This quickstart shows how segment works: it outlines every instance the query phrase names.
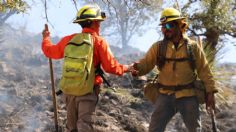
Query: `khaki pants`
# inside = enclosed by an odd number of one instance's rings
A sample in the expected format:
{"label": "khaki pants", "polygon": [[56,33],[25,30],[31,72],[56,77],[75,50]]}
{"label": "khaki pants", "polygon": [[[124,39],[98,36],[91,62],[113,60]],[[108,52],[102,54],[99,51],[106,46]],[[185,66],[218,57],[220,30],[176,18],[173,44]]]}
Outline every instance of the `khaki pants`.
{"label": "khaki pants", "polygon": [[63,94],[63,98],[65,103],[66,103],[67,115],[67,125],[66,123],[67,131],[69,132],[73,131],[72,132],[77,130],[77,132],[92,132],[94,131],[93,126],[95,113],[95,109],[96,105],[97,97],[94,92],[93,94],[89,94],[82,96],[75,96]]}

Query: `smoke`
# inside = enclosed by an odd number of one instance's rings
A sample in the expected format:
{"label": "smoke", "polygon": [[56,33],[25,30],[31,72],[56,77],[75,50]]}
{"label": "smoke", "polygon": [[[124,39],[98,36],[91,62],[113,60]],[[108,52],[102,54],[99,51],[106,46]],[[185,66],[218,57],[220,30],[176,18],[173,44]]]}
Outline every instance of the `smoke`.
{"label": "smoke", "polygon": [[[29,92],[27,97],[26,95],[22,96],[18,96],[14,94],[7,92],[7,89],[11,89],[12,88],[0,87],[0,131],[4,131],[8,130],[13,131],[25,131],[23,132],[41,131],[50,130],[50,125],[47,124],[53,124],[53,122],[52,118],[48,115],[50,108],[52,104],[51,100],[49,100],[48,95],[49,92],[42,94],[41,95],[37,88],[33,89],[28,89]],[[19,89],[26,91],[27,88],[20,87]],[[21,85],[17,85],[14,87],[23,86]],[[38,92],[32,92],[32,90],[36,91]],[[46,90],[48,89],[43,89]]]}
{"label": "smoke", "polygon": [[[8,98],[9,97],[3,94],[3,96],[1,92],[0,97],[0,104],[2,104],[2,102],[7,102]],[[0,115],[1,117],[5,115],[6,111],[3,107],[3,105],[0,105]],[[1,88],[2,90],[2,87]]]}
{"label": "smoke", "polygon": [[233,87],[236,91],[236,75],[235,75],[231,77],[231,81],[230,82],[232,86],[232,89]]}

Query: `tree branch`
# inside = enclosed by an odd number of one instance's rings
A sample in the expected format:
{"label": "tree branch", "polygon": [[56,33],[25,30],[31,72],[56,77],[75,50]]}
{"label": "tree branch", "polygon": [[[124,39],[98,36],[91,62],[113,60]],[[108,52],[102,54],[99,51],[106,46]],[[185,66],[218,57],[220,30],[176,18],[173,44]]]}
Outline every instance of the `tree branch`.
{"label": "tree branch", "polygon": [[76,0],[72,0],[75,6],[75,8],[78,12],[78,8],[77,5]]}
{"label": "tree branch", "polygon": [[128,40],[129,42],[134,32],[138,22],[138,19],[140,19],[140,16],[144,13],[141,11],[140,10],[139,15],[137,15],[135,22],[130,30],[130,33],[128,37]]}
{"label": "tree branch", "polygon": [[188,30],[196,36],[205,36],[206,34],[205,33],[199,34],[196,33],[195,30],[188,28]]}
{"label": "tree branch", "polygon": [[233,32],[222,32],[223,34],[227,34],[231,36],[236,38],[236,31],[231,31]]}
{"label": "tree branch", "polygon": [[45,0],[44,3],[44,7],[45,11],[44,9],[45,13],[46,21],[49,22],[48,16],[47,13],[47,0]]}
{"label": "tree branch", "polygon": [[1,19],[0,23],[2,24],[5,23],[6,20],[11,16],[16,13],[16,10],[13,10],[9,11],[10,12],[3,14],[5,13],[0,13],[0,21]]}

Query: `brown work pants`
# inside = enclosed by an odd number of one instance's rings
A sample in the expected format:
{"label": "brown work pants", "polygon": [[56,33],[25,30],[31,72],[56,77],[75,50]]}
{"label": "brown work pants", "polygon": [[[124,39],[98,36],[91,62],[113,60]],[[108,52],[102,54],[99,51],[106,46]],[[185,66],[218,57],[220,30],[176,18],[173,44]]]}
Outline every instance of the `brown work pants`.
{"label": "brown work pants", "polygon": [[94,131],[93,126],[94,122],[95,110],[96,105],[97,97],[94,92],[83,96],[75,96],[71,95],[63,94],[64,102],[66,103],[67,115],[67,122],[66,127],[68,132],[92,132]]}

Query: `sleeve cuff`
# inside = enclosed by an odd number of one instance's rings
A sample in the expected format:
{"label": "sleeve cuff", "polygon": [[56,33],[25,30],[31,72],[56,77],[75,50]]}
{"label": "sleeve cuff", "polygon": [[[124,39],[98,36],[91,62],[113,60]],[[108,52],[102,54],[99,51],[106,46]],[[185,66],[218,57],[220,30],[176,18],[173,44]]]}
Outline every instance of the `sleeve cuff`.
{"label": "sleeve cuff", "polygon": [[125,65],[123,65],[123,70],[124,74],[126,72],[128,72],[128,67]]}

